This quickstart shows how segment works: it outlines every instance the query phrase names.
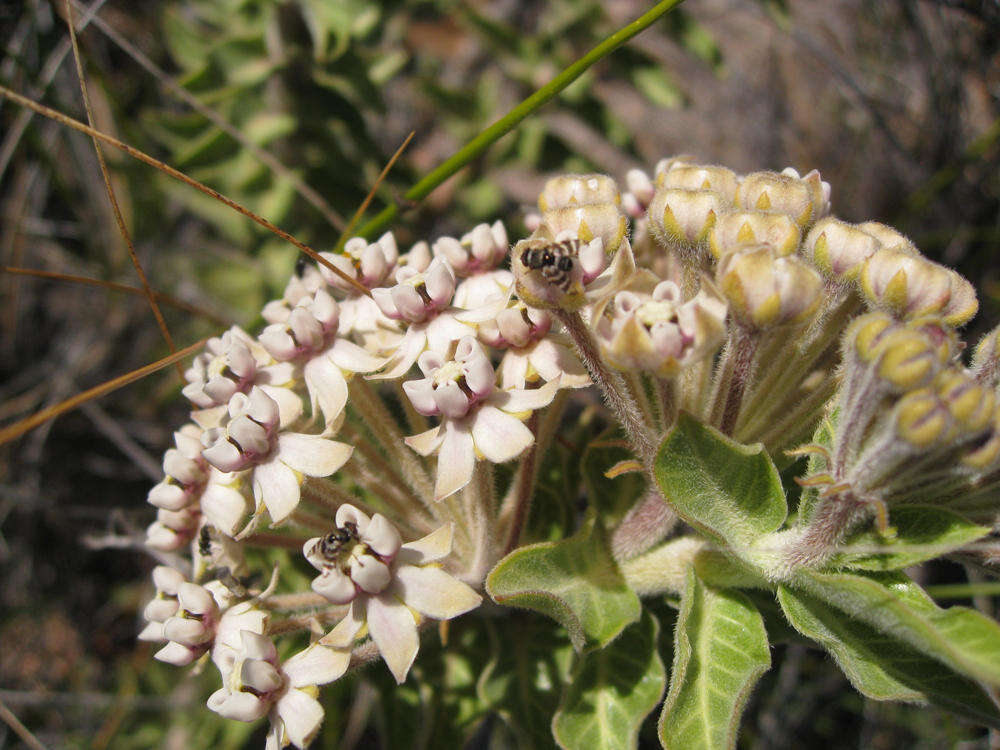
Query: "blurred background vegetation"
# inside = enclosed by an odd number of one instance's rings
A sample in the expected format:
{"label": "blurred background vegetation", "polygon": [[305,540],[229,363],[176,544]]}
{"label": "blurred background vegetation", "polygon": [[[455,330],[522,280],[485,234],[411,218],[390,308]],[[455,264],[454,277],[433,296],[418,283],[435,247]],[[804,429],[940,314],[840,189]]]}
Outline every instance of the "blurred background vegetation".
{"label": "blurred background vegetation", "polygon": [[[622,179],[626,170],[678,152],[741,170],[817,167],[833,187],[834,212],[848,220],[876,219],[897,225],[928,255],[958,268],[981,290],[981,314],[969,328],[970,342],[1000,318],[1000,11],[994,0],[691,0],[597,66],[394,225],[401,244],[466,230],[479,221],[503,217],[515,238],[545,178],[558,171],[602,171]],[[100,10],[80,35],[97,126],[228,194],[320,250],[329,249],[391,155],[411,130],[417,135],[373,201],[377,210],[589,48],[653,4],[637,0],[387,0],[378,4],[364,0],[91,0],[75,10],[78,26],[88,8]],[[202,705],[217,677],[183,678],[134,640],[154,561],[137,549],[154,512],[143,500],[160,473],[159,458],[185,414],[176,374],[168,370],[0,448],[0,700],[53,747],[258,747],[253,727],[219,722]],[[296,251],[218,203],[110,149],[106,152],[135,245],[154,287],[226,320],[254,326],[262,303],[279,293],[295,263]],[[0,101],[0,255],[1,263],[137,284],[111,215],[90,139]],[[163,355],[166,350],[143,298],[0,273],[0,421],[11,421]],[[935,712],[863,702],[829,663],[800,645],[777,646],[776,669],[759,685],[745,721],[745,747],[986,747],[988,738]],[[84,118],[60,0],[0,1],[0,82],[74,117]],[[430,746],[451,746],[435,733],[395,734],[410,724],[376,701],[383,678],[372,669],[365,681],[333,689],[321,747],[372,741],[360,717],[374,710],[374,725],[398,727],[382,737],[424,737]],[[181,345],[218,330],[219,322],[166,309],[167,322]],[[0,747],[18,746],[16,737],[0,724]],[[428,655],[425,670],[446,669],[445,657]]]}

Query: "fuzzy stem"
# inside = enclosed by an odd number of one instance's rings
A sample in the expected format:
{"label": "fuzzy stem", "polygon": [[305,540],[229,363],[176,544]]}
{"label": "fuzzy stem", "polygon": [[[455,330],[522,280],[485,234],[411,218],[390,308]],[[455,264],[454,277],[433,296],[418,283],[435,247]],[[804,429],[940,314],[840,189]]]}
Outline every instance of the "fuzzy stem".
{"label": "fuzzy stem", "polygon": [[536,411],[529,419],[527,427],[537,437],[521,460],[511,489],[513,501],[512,509],[503,550],[504,556],[518,545],[524,525],[529,515],[534,492],[535,481],[537,476],[537,469],[539,444],[538,439],[539,417]]}
{"label": "fuzzy stem", "polygon": [[646,467],[651,466],[655,452],[655,447],[647,431],[647,426],[638,416],[643,413],[623,384],[622,380],[609,370],[600,357],[592,336],[579,314],[556,309],[555,314],[573,341],[581,360],[604,396],[605,400],[624,430],[631,448]]}
{"label": "fuzzy stem", "polygon": [[245,545],[252,547],[265,548],[269,547],[289,549],[300,551],[305,543],[308,539],[305,537],[267,533],[255,533],[242,540]]}
{"label": "fuzzy stem", "polygon": [[678,405],[676,389],[677,387],[676,381],[672,378],[656,378],[656,389],[657,403],[660,414],[661,426],[663,430],[668,430],[673,426],[676,421],[678,412]]}
{"label": "fuzzy stem", "polygon": [[[357,427],[349,424],[344,426],[343,431],[366,464],[368,471],[356,471],[359,483],[374,491],[395,507],[400,507],[403,515],[418,509],[433,516],[433,510],[405,479],[395,466],[390,463],[376,446],[372,444]],[[395,503],[388,498],[396,496]]]}
{"label": "fuzzy stem", "polygon": [[402,432],[393,415],[389,412],[381,398],[364,378],[353,378],[350,384],[351,402],[368,424],[372,434],[384,447],[387,453],[402,469],[404,479],[425,503],[429,504],[433,496],[433,487],[426,470],[419,457],[406,446]]}
{"label": "fuzzy stem", "polygon": [[629,393],[632,398],[639,406],[645,419],[647,425],[651,426],[656,425],[657,421],[653,407],[639,373],[633,372],[623,373],[623,380]]}
{"label": "fuzzy stem", "polygon": [[298,592],[272,595],[265,598],[262,602],[263,606],[273,611],[288,611],[329,606],[329,601],[321,595],[310,591],[311,592]]}
{"label": "fuzzy stem", "polygon": [[797,540],[789,555],[789,563],[791,567],[816,567],[828,560],[835,550],[836,546],[846,535],[858,518],[859,513],[868,507],[866,503],[858,500],[850,493],[832,495],[817,511],[801,537]]}
{"label": "fuzzy stem", "polygon": [[282,620],[273,620],[268,623],[265,630],[265,634],[271,636],[287,634],[311,629],[315,623],[321,625],[333,623],[343,618],[350,608],[342,605],[335,605],[325,610],[287,618]]}
{"label": "fuzzy stem", "polygon": [[678,522],[677,517],[663,497],[657,490],[649,489],[628,512],[612,533],[610,542],[613,556],[620,561],[632,558],[646,551],[668,535]]}
{"label": "fuzzy stem", "polygon": [[471,585],[478,587],[484,579],[495,558],[494,550],[496,519],[496,503],[493,470],[493,464],[484,460],[476,462],[472,483],[466,488],[467,508],[470,516],[471,526],[474,531],[472,557],[465,579]]}
{"label": "fuzzy stem", "polygon": [[743,397],[754,370],[753,365],[754,357],[760,338],[757,332],[740,329],[737,334],[732,357],[731,374],[724,403],[719,419],[719,430],[726,435],[731,435],[741,408]]}

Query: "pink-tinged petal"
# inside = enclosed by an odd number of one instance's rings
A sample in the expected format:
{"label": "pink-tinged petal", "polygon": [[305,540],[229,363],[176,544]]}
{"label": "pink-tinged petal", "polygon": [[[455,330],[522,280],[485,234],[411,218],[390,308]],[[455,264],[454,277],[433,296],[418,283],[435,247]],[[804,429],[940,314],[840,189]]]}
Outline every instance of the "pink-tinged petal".
{"label": "pink-tinged petal", "polygon": [[258,720],[267,714],[270,708],[271,702],[258,697],[250,693],[241,691],[233,693],[221,688],[211,695],[207,702],[207,707],[225,718],[247,722]]}
{"label": "pink-tinged petal", "polygon": [[450,420],[444,424],[445,435],[438,452],[437,473],[435,488],[435,501],[439,501],[460,490],[471,481],[476,458],[473,437],[466,427],[458,427]]}
{"label": "pink-tinged petal", "polygon": [[433,392],[433,397],[439,413],[444,416],[454,419],[459,419],[467,414],[472,404],[466,394],[455,381],[448,381],[439,385]]}
{"label": "pink-tinged petal", "polygon": [[492,463],[501,463],[514,459],[535,441],[533,434],[520,420],[491,406],[482,406],[474,416],[472,424],[472,436],[475,442],[475,448]]}
{"label": "pink-tinged petal", "polygon": [[398,552],[402,544],[401,536],[395,526],[382,514],[376,513],[372,516],[370,523],[362,536],[362,541],[378,554],[384,557],[391,558]]}
{"label": "pink-tinged petal", "polygon": [[171,641],[154,654],[154,658],[160,661],[176,666],[187,666],[197,659],[205,649],[193,649],[181,643],[175,641]]}
{"label": "pink-tinged petal", "polygon": [[147,496],[147,501],[151,504],[157,507],[169,510],[177,511],[182,509],[189,504],[191,499],[182,487],[175,483],[164,480],[153,487],[149,492]]}
{"label": "pink-tinged petal", "polygon": [[155,522],[147,527],[145,544],[150,548],[165,552],[172,552],[177,550],[186,544],[188,540],[182,535],[158,522]]}
{"label": "pink-tinged petal", "polygon": [[434,453],[440,445],[443,440],[441,425],[438,425],[422,433],[416,435],[404,437],[404,441],[408,446],[421,455],[428,456]]}
{"label": "pink-tinged petal", "polygon": [[441,257],[446,260],[454,267],[462,267],[468,259],[466,251],[458,240],[452,237],[445,236],[437,239],[431,247],[435,257]]}
{"label": "pink-tinged petal", "polygon": [[443,365],[447,359],[443,354],[435,351],[425,351],[417,358],[417,364],[419,369],[426,378],[432,377],[435,371]]}
{"label": "pink-tinged petal", "polygon": [[404,319],[410,321],[419,321],[424,319],[427,313],[423,299],[414,286],[407,284],[399,284],[391,289],[390,293],[394,304],[400,316]]}
{"label": "pink-tinged petal", "polygon": [[369,631],[384,660],[398,683],[404,682],[417,653],[419,646],[417,627],[413,615],[409,609],[393,597],[383,594],[370,597],[367,606],[367,620]]}
{"label": "pink-tinged petal", "polygon": [[287,325],[283,322],[266,326],[259,336],[260,342],[273,357],[280,361],[290,360],[299,355],[298,347],[288,330]]}
{"label": "pink-tinged petal", "polygon": [[300,485],[295,472],[281,461],[275,459],[254,467],[252,483],[254,496],[258,503],[262,503],[267,508],[273,523],[279,523],[287,518],[296,508],[300,499]]}
{"label": "pink-tinged petal", "polygon": [[190,412],[192,420],[200,427],[204,430],[215,428],[220,426],[227,414],[227,406],[224,404],[223,404]]}
{"label": "pink-tinged petal", "polygon": [[347,383],[340,368],[325,356],[319,356],[311,360],[305,365],[303,375],[311,399],[314,415],[317,405],[322,412],[326,424],[331,424],[342,414],[348,399],[348,388]]}
{"label": "pink-tinged petal", "polygon": [[457,341],[466,336],[475,336],[475,329],[460,321],[450,312],[445,312],[440,314],[427,324],[426,332],[428,349],[448,356],[452,347],[452,342]]}
{"label": "pink-tinged petal", "polygon": [[238,471],[245,468],[247,461],[237,447],[225,439],[220,439],[202,452],[203,458],[221,471],[226,472]]}
{"label": "pink-tinged petal", "polygon": [[278,405],[279,427],[286,427],[296,421],[301,415],[303,411],[302,399],[293,391],[287,388],[269,385],[258,386],[262,392],[268,396]]}
{"label": "pink-tinged petal", "polygon": [[276,711],[284,726],[284,733],[295,747],[303,748],[307,747],[313,739],[321,726],[325,714],[320,703],[303,691],[294,688],[287,691],[276,703]]}
{"label": "pink-tinged petal", "polygon": [[352,446],[317,436],[295,433],[279,434],[277,456],[279,460],[302,474],[315,477],[326,477],[337,471],[350,457],[353,451]]}
{"label": "pink-tinged petal", "polygon": [[579,252],[579,261],[584,273],[584,283],[588,283],[592,279],[597,277],[607,266],[607,258],[604,249],[603,240],[598,236],[581,248]]}
{"label": "pink-tinged petal", "polygon": [[508,350],[501,361],[498,369],[501,385],[504,389],[525,388],[529,359],[527,355],[515,350]]}
{"label": "pink-tinged petal", "polygon": [[185,581],[184,575],[176,569],[165,565],[157,565],[152,572],[152,580],[157,590],[171,596],[175,596],[178,594],[180,587]]}
{"label": "pink-tinged petal", "polygon": [[455,274],[450,265],[442,258],[435,258],[424,274],[426,290],[436,308],[442,308],[450,304],[455,288]]}
{"label": "pink-tinged petal", "polygon": [[543,339],[536,344],[527,356],[530,363],[545,381],[552,381],[562,376],[561,386],[576,388],[587,386],[591,384],[591,380],[585,368],[573,352],[567,347],[549,339]]}
{"label": "pink-tinged petal", "polygon": [[357,532],[360,536],[365,534],[371,521],[370,517],[358,508],[350,504],[344,504],[338,507],[335,516],[335,525],[341,529],[348,523],[352,523],[356,526]]}
{"label": "pink-tinged petal", "polygon": [[269,727],[265,739],[264,750],[283,750],[283,746],[287,745],[284,729],[284,724],[277,712],[277,707],[273,705],[268,715],[269,721]]}
{"label": "pink-tinged petal", "polygon": [[211,640],[214,634],[200,620],[181,617],[172,617],[165,622],[163,628],[164,636],[169,640],[191,647],[199,645]]}
{"label": "pink-tinged petal", "polygon": [[357,596],[357,589],[353,581],[336,568],[330,568],[312,581],[311,586],[314,591],[324,597],[332,603],[341,605],[349,603]]}
{"label": "pink-tinged petal", "polygon": [[352,603],[348,614],[326,635],[319,640],[320,644],[338,649],[348,649],[359,636],[359,634],[366,625],[366,603],[361,599],[355,599]]}
{"label": "pink-tinged petal", "polygon": [[176,614],[179,608],[179,604],[177,600],[172,598],[161,598],[157,597],[149,601],[144,608],[143,616],[148,621],[162,624],[165,621]]}
{"label": "pink-tinged petal", "polygon": [[464,323],[479,324],[494,320],[507,308],[514,291],[513,278],[507,279],[498,272],[491,273],[493,284],[485,294],[477,294],[480,290],[479,277],[473,277],[462,282],[456,292],[456,303],[460,297],[464,309],[454,315],[457,320]]}
{"label": "pink-tinged petal", "polygon": [[390,288],[375,288],[371,290],[372,298],[378,306],[382,313],[391,319],[398,319],[401,317],[393,299]]}
{"label": "pink-tinged petal", "polygon": [[180,587],[178,593],[178,600],[180,608],[193,615],[204,615],[215,611],[216,607],[215,601],[209,591],[202,586],[185,581]]}
{"label": "pink-tinged petal", "polygon": [[372,555],[365,554],[352,559],[350,569],[350,576],[356,585],[369,594],[377,594],[384,590],[389,583],[392,577],[391,571],[387,565]]}
{"label": "pink-tinged petal", "polygon": [[397,568],[393,588],[396,594],[404,601],[407,606],[429,617],[440,620],[449,619],[465,613],[479,606],[482,599],[472,588],[435,566],[420,567],[409,565],[402,565]]}
{"label": "pink-tinged petal", "polygon": [[552,401],[558,391],[562,386],[561,377],[557,377],[540,388],[532,389],[521,389],[506,391],[499,391],[495,393],[488,399],[488,403],[510,413],[517,413],[537,410],[546,406]]}
{"label": "pink-tinged petal", "polygon": [[230,487],[213,483],[209,483],[201,497],[200,502],[202,512],[216,529],[229,536],[234,536],[240,527],[242,522],[248,511],[246,499],[242,493]]}
{"label": "pink-tinged petal", "polygon": [[251,688],[258,693],[265,694],[277,690],[282,684],[282,677],[274,665],[261,659],[247,658],[241,664],[239,678],[241,684]]}
{"label": "pink-tinged petal", "polygon": [[424,564],[442,559],[451,553],[454,525],[449,523],[421,538],[402,545],[397,560],[399,564],[407,564],[411,565]]}
{"label": "pink-tinged petal", "polygon": [[240,631],[240,643],[243,654],[249,659],[258,659],[274,663],[277,659],[277,652],[273,642],[270,638],[258,632],[244,629]]}
{"label": "pink-tinged petal", "polygon": [[338,338],[327,351],[327,356],[339,367],[346,371],[358,373],[368,373],[377,370],[385,364],[385,359],[374,356],[365,349],[346,339]]}
{"label": "pink-tinged petal", "polygon": [[162,642],[167,640],[164,634],[164,624],[157,621],[155,622],[149,622],[138,635],[137,639],[144,642]]}
{"label": "pink-tinged petal", "polygon": [[[202,469],[201,464],[191,457],[184,454],[179,449],[168,449],[164,455],[163,464],[164,473],[168,476],[173,477],[178,483],[186,485],[194,483],[201,477]],[[200,453],[200,444],[198,452]]]}
{"label": "pink-tinged petal", "polygon": [[335,681],[345,673],[350,661],[350,651],[332,648],[318,644],[314,644],[283,662],[282,669],[292,688],[299,688],[316,685],[322,685]]}
{"label": "pink-tinged petal", "polygon": [[432,381],[428,378],[424,378],[419,380],[407,381],[402,384],[403,390],[417,412],[424,416],[433,416],[438,414],[438,407],[435,399]]}
{"label": "pink-tinged petal", "polygon": [[426,326],[422,324],[411,324],[387,364],[388,369],[366,377],[373,380],[396,379],[406,374],[424,350],[427,342],[426,333]]}
{"label": "pink-tinged petal", "polygon": [[294,363],[288,362],[278,362],[258,370],[256,383],[265,385],[289,387],[295,375],[296,367]]}

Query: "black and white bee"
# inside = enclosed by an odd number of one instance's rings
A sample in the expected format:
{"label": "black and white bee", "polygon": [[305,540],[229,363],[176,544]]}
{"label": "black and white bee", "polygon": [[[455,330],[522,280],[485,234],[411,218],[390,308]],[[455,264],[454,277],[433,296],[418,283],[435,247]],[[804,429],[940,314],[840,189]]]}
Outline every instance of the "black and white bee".
{"label": "black and white bee", "polygon": [[359,536],[356,524],[352,522],[346,522],[343,527],[338,527],[334,531],[319,539],[313,547],[311,553],[332,564],[339,562],[340,555],[350,543],[359,540]]}
{"label": "black and white bee", "polygon": [[581,240],[574,238],[560,241],[535,244],[523,250],[520,259],[522,264],[532,270],[540,271],[545,280],[563,291],[568,291],[575,263],[582,245]]}

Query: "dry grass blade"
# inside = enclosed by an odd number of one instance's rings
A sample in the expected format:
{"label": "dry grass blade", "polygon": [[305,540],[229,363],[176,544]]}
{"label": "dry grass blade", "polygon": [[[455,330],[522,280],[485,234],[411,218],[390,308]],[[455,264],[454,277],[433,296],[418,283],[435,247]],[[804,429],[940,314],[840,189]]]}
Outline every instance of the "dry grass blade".
{"label": "dry grass blade", "polygon": [[96,138],[107,144],[119,149],[136,159],[145,163],[223,203],[294,246],[315,261],[328,269],[363,294],[371,296],[370,290],[355,279],[342,271],[312,248],[257,214],[244,207],[232,199],[188,176],[176,169],[115,138],[50,108],[40,104],[0,84],[0,95],[14,102],[63,125]]}
{"label": "dry grass blade", "polygon": [[[2,266],[0,271],[10,274],[93,286],[144,297],[144,290],[140,288],[121,283],[88,277],[36,269]],[[209,311],[154,289],[153,294],[157,301],[171,307],[203,317],[218,325],[228,327],[231,322]]]}
{"label": "dry grass blade", "polygon": [[[134,247],[131,237],[128,231],[110,178],[110,174],[99,142],[96,138],[92,138],[107,195],[120,233],[126,245],[130,259],[137,272],[144,293],[161,333],[171,352],[176,352],[176,347]],[[88,92],[74,23],[71,1],[66,0],[66,21],[69,32],[75,64],[88,123],[92,128],[94,124],[92,109]],[[176,368],[179,377],[183,380],[183,369],[178,362]]]}
{"label": "dry grass blade", "polygon": [[[133,45],[113,27],[99,17],[95,17],[91,23],[150,74],[172,95],[178,98],[233,138],[259,161],[289,183],[301,197],[311,204],[337,230],[344,231],[344,220],[317,191],[307,184],[288,167],[268,151],[258,146],[244,135],[241,131],[216,111],[206,105],[172,79],[147,56]],[[82,10],[82,5],[76,0],[72,1],[77,10]]]}
{"label": "dry grass blade", "polygon": [[351,218],[343,232],[336,246],[337,251],[341,250],[357,223],[363,216],[374,197],[378,189],[396,162],[405,150],[415,135],[415,131],[411,131],[400,146],[388,161],[376,179],[372,187],[360,205]]}
{"label": "dry grass blade", "polygon": [[6,706],[1,700],[0,703],[0,720],[7,724],[26,746],[32,750],[46,750],[45,745],[40,742],[34,735]]}
{"label": "dry grass blade", "polygon": [[0,429],[0,445],[7,443],[46,422],[70,411],[89,401],[107,394],[126,386],[175,363],[198,350],[204,344],[205,338],[160,360],[120,376],[74,396],[54,406],[48,407],[37,413],[16,423]]}

